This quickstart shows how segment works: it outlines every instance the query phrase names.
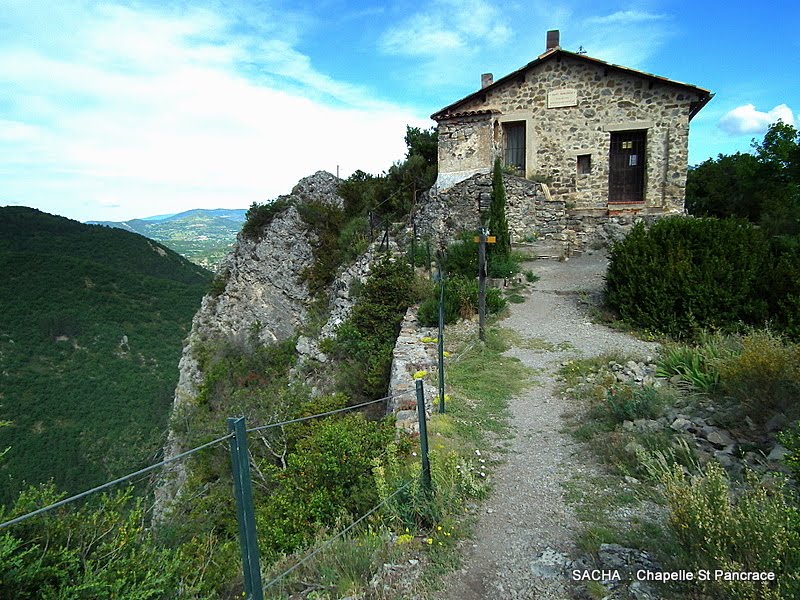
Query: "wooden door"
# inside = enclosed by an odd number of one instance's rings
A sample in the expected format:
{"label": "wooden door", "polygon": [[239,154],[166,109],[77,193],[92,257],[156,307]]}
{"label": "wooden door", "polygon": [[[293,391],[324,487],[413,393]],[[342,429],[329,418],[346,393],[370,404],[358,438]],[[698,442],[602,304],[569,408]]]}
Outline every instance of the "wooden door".
{"label": "wooden door", "polygon": [[609,165],[609,204],[616,203],[644,203],[646,130],[611,132],[611,137]]}

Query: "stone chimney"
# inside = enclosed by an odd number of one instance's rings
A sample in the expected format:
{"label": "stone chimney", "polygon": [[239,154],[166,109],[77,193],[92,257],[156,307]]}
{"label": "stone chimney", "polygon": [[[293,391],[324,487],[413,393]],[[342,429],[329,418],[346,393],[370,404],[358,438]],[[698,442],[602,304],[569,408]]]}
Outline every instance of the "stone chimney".
{"label": "stone chimney", "polygon": [[488,86],[492,85],[493,81],[493,74],[491,73],[485,73],[481,75],[481,89],[488,87]]}
{"label": "stone chimney", "polygon": [[560,48],[560,30],[547,30],[546,47],[546,51],[554,49]]}

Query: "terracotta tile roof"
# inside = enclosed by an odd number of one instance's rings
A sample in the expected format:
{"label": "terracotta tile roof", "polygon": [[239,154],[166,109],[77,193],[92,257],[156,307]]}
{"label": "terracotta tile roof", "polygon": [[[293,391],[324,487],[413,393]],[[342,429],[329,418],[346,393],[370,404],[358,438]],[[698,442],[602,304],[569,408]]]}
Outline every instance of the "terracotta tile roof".
{"label": "terracotta tile roof", "polygon": [[636,75],[654,81],[666,84],[671,86],[684,88],[691,93],[699,94],[700,100],[693,105],[690,114],[690,119],[710,101],[713,95],[710,91],[693,85],[673,80],[641,71],[610,63],[584,55],[575,53],[557,47],[548,50],[526,65],[519,69],[495,81],[490,85],[471,94],[447,106],[431,115],[431,119],[438,121],[461,116],[467,113],[475,113],[486,112],[492,109],[484,109],[480,111],[457,111],[458,107],[502,86],[512,80],[524,75],[526,71],[550,59],[561,55],[584,61],[628,74]]}
{"label": "terracotta tile roof", "polygon": [[448,113],[447,118],[454,118],[472,116],[477,116],[495,114],[499,114],[501,111],[497,109],[478,109],[476,110],[470,110]]}

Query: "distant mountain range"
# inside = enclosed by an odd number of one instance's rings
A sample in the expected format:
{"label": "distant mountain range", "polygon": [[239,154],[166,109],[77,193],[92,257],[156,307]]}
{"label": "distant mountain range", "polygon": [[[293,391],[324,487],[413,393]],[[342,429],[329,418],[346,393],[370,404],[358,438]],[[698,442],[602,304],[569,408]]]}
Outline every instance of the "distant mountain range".
{"label": "distant mountain range", "polygon": [[134,232],[162,243],[191,261],[211,270],[215,270],[218,263],[230,250],[245,220],[246,209],[193,209],[179,213],[154,216],[120,222],[104,221],[90,221],[86,224],[102,225]]}
{"label": "distant mountain range", "polygon": [[161,449],[178,374],[182,343],[213,275],[163,245],[127,231],[89,225],[29,208],[0,206],[0,357],[0,420],[12,421],[9,427],[0,427],[0,451],[10,448],[0,461],[0,505],[10,502],[27,485],[52,480],[60,491],[77,492],[150,463]]}

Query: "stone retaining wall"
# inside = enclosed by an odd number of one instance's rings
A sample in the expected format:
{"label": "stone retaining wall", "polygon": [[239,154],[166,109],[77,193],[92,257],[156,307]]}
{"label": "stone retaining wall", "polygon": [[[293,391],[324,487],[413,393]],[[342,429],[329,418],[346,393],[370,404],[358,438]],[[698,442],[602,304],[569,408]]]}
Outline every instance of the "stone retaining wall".
{"label": "stone retaining wall", "polygon": [[[388,403],[387,414],[395,414],[397,427],[409,432],[418,433],[419,427],[417,411],[414,374],[423,371],[427,374],[434,374],[438,373],[436,352],[437,344],[433,342],[422,342],[423,338],[436,340],[439,328],[423,327],[419,325],[416,315],[418,306],[412,306],[407,311],[401,325],[401,330],[395,345],[392,362],[389,395],[394,397]],[[438,392],[437,385],[431,382],[429,377],[424,377],[423,381],[427,413],[431,413],[434,405],[438,402]]]}
{"label": "stone retaining wall", "polygon": [[[636,211],[615,213],[607,210],[574,209],[552,195],[546,184],[504,173],[504,184],[507,198],[506,211],[512,242],[539,240],[552,240],[564,244],[566,254],[584,251],[593,245],[604,245],[622,239],[634,224],[640,220],[649,224],[667,214],[660,211]],[[421,196],[419,209],[414,217],[419,235],[428,236],[438,245],[449,243],[460,231],[477,229],[480,222],[479,203],[488,206],[492,187],[492,174],[476,174],[444,191],[434,188]]]}

